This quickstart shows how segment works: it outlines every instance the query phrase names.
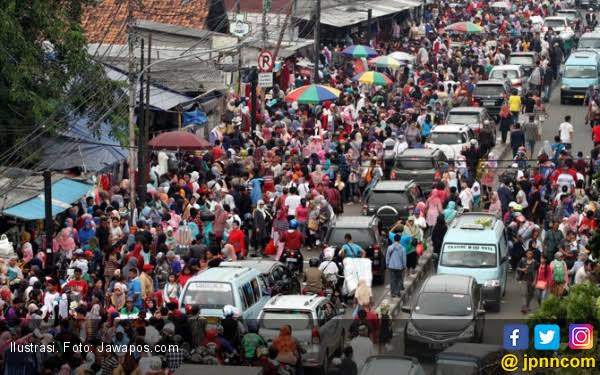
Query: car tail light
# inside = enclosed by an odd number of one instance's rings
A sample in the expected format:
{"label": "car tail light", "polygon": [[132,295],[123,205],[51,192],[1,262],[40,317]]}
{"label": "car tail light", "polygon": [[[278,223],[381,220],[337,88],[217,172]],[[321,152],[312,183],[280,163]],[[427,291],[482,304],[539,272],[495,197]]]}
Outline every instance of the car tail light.
{"label": "car tail light", "polygon": [[392,170],[390,174],[390,178],[393,180],[396,179],[397,175],[396,171],[394,170]]}
{"label": "car tail light", "polygon": [[511,83],[513,87],[520,87],[522,85],[522,81],[519,79],[515,79],[511,80]]}
{"label": "car tail light", "polygon": [[311,335],[311,341],[313,345],[317,345],[320,344],[320,336],[319,331],[317,327],[313,327]]}
{"label": "car tail light", "polygon": [[480,133],[481,129],[481,127],[477,127],[479,128],[473,129],[473,133],[477,135]]}
{"label": "car tail light", "polygon": [[380,252],[380,245],[378,244],[374,244],[373,247],[373,253],[375,257],[378,257]]}

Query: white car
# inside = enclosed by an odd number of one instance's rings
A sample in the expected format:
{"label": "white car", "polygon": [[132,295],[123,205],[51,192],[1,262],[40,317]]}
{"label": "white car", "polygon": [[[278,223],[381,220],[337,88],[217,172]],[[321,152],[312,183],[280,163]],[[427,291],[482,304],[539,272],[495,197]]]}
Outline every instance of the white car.
{"label": "white car", "polygon": [[428,141],[425,146],[431,149],[441,149],[450,160],[455,160],[456,156],[458,156],[464,147],[468,145],[472,139],[476,139],[471,129],[466,125],[438,125],[433,128]]}
{"label": "white car", "polygon": [[544,18],[544,23],[542,29],[544,35],[551,28],[554,33],[559,33],[562,40],[566,40],[574,37],[574,33],[572,29],[569,25],[569,22],[567,18],[563,16],[553,16]]}
{"label": "white car", "polygon": [[523,68],[519,65],[502,65],[500,66],[494,66],[489,74],[489,79],[495,79],[502,80],[505,73],[508,82],[510,82],[511,88],[516,89],[520,95],[527,93],[528,89],[528,81]]}
{"label": "white car", "polygon": [[334,354],[343,351],[345,340],[345,329],[343,317],[343,309],[336,310],[334,304],[327,298],[315,295],[278,295],[270,299],[263,308],[259,316],[259,327],[261,336],[267,341],[271,341],[278,337],[280,329],[285,324],[292,326],[292,335],[300,344],[306,352],[302,354],[302,363],[304,367],[316,368],[327,374],[328,363]]}

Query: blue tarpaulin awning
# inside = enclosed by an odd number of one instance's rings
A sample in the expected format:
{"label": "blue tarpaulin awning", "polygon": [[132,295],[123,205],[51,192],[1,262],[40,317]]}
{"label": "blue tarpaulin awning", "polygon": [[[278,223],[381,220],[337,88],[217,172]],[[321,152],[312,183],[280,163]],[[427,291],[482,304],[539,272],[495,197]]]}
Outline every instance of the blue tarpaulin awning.
{"label": "blue tarpaulin awning", "polygon": [[[80,181],[64,178],[52,184],[52,215],[54,216],[66,210],[74,203],[78,201],[82,197],[87,194],[92,187],[92,185]],[[36,220],[45,218],[45,210],[44,193],[41,194],[4,210],[2,214],[11,216],[25,220]]]}

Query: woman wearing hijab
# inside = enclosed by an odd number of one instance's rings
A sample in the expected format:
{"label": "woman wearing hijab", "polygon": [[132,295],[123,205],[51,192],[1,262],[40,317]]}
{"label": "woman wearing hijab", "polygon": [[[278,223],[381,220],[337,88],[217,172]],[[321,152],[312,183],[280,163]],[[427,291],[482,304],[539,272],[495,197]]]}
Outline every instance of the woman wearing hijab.
{"label": "woman wearing hijab", "polygon": [[270,215],[265,208],[264,201],[261,199],[257,201],[256,207],[253,213],[253,227],[254,229],[253,234],[254,248],[257,255],[262,256],[264,247],[269,238],[270,233],[268,233],[268,224],[270,220]]}
{"label": "woman wearing hijab", "polygon": [[[410,216],[404,226],[402,235],[401,240],[401,245],[405,247],[407,256],[407,268],[411,270],[411,272],[414,271],[417,264],[417,257],[416,248],[417,244],[422,243],[422,232],[416,223],[416,220],[414,216]],[[409,244],[403,243],[403,237],[405,242],[407,237],[409,238]]]}
{"label": "woman wearing hijab", "polygon": [[496,215],[496,217],[501,218],[502,216],[502,207],[501,202],[499,198],[499,196],[497,192],[493,192],[491,198],[490,205],[488,209],[488,212],[492,214]]}
{"label": "woman wearing hijab", "polygon": [[446,223],[448,224],[456,217],[457,213],[456,206],[456,202],[452,201],[449,201],[446,208],[443,212]]}
{"label": "woman wearing hijab", "polygon": [[296,343],[294,339],[291,335],[291,328],[287,325],[283,325],[280,329],[279,336],[273,341],[272,346],[277,350],[278,354],[277,359],[281,362],[293,366],[297,365],[298,359],[298,349]]}
{"label": "woman wearing hijab", "polygon": [[71,230],[68,228],[63,228],[59,233],[57,237],[56,236],[56,241],[59,247],[59,250],[63,250],[66,254],[67,259],[71,259],[73,251],[75,250],[76,246],[74,239],[70,236]]}
{"label": "woman wearing hijab", "polygon": [[127,298],[124,285],[120,283],[115,283],[113,290],[113,291],[110,295],[110,302],[112,306],[114,306],[115,310],[118,311],[125,306]]}
{"label": "woman wearing hijab", "polygon": [[213,223],[212,228],[215,239],[216,244],[219,248],[221,246],[221,242],[224,236],[225,229],[228,216],[227,212],[223,208],[223,207],[220,203],[215,205],[215,209],[214,213],[215,217]]}
{"label": "woman wearing hijab", "polygon": [[513,125],[513,119],[508,105],[502,105],[499,115],[500,119],[499,129],[500,127],[502,143],[506,143],[508,137],[507,136],[510,130],[511,125]]}
{"label": "woman wearing hijab", "polygon": [[448,228],[445,219],[444,214],[440,213],[437,218],[436,222],[432,230],[432,240],[433,248],[435,255],[440,253],[443,240]]}
{"label": "woman wearing hijab", "polygon": [[489,194],[493,189],[498,163],[494,154],[490,152],[486,161],[484,173],[481,179],[481,183],[483,190],[483,197],[487,200],[490,194]]}
{"label": "woman wearing hijab", "polygon": [[429,198],[427,200],[425,207],[426,215],[426,219],[427,225],[431,228],[436,224],[436,220],[439,220],[439,216],[443,211],[443,203],[439,196],[439,192],[436,188],[430,194]]}
{"label": "woman wearing hijab", "polygon": [[33,258],[33,248],[30,242],[25,242],[22,247],[23,266],[26,266]]}
{"label": "woman wearing hijab", "polygon": [[99,328],[102,321],[100,311],[101,313],[101,306],[98,304],[94,304],[91,309],[86,315],[85,320],[86,336],[86,340],[93,340],[99,338]]}

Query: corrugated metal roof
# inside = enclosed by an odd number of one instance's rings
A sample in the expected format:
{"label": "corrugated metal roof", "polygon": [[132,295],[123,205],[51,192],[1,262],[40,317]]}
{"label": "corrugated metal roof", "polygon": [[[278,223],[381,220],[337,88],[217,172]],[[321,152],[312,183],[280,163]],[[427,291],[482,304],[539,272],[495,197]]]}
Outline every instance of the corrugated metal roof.
{"label": "corrugated metal roof", "polygon": [[[52,214],[54,216],[64,211],[86,194],[92,188],[91,184],[66,178],[64,178],[52,184]],[[45,214],[45,205],[43,192],[37,196],[23,202],[17,204],[3,211],[2,214],[11,216],[26,220],[35,220],[44,218]]]}
{"label": "corrugated metal roof", "polygon": [[[193,101],[193,98],[176,93],[151,85],[150,88],[150,105],[163,110],[168,110],[173,108],[180,104]],[[128,79],[127,75],[109,67],[105,66],[105,70],[108,78],[117,81],[127,81]]]}
{"label": "corrugated metal roof", "polygon": [[[361,1],[360,3],[352,2],[327,8],[321,9],[321,23],[331,26],[338,27],[343,27],[353,25],[368,21],[368,9],[372,10],[372,19],[374,19],[396,13],[404,10],[418,7],[422,5],[421,2],[410,0],[377,0],[375,1]],[[312,20],[312,12],[297,14],[296,17],[308,20]]]}

